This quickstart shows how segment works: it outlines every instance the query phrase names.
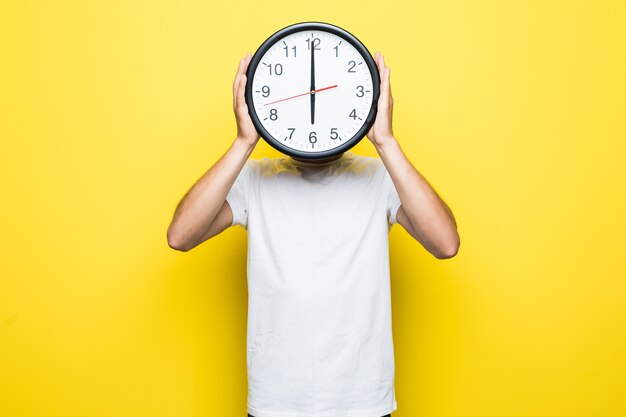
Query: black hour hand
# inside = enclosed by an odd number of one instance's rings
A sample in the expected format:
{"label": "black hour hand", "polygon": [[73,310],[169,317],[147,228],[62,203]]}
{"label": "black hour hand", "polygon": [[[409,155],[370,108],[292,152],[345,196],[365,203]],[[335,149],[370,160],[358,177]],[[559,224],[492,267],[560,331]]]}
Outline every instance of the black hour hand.
{"label": "black hour hand", "polygon": [[315,118],[315,88],[316,90],[315,83],[315,54],[314,56],[315,48],[315,38],[310,42],[311,54],[311,75],[310,96],[311,96],[310,100],[311,106],[310,104],[311,114],[311,124],[314,124]]}

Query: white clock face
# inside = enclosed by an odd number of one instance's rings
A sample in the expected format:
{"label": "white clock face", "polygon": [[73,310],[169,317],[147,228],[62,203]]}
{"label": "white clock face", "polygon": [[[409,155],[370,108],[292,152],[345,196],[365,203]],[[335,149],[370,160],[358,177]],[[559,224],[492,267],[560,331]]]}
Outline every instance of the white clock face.
{"label": "white clock face", "polygon": [[283,145],[300,152],[312,153],[329,151],[352,139],[362,128],[370,114],[374,97],[373,79],[366,60],[351,43],[336,34],[322,30],[307,30],[290,34],[276,41],[261,57],[252,75],[252,104],[259,121],[267,132]]}

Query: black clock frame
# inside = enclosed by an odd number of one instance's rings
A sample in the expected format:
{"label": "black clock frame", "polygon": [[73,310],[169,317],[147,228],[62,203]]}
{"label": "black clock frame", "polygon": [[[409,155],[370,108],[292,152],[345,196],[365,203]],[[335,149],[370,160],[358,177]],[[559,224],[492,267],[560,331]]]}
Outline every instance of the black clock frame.
{"label": "black clock frame", "polygon": [[[326,158],[338,155],[352,148],[364,138],[376,119],[378,99],[380,92],[380,75],[375,61],[365,46],[353,35],[344,29],[334,25],[323,22],[301,22],[286,27],[276,32],[264,41],[254,54],[246,72],[247,80],[245,90],[245,97],[251,119],[260,136],[271,146],[281,152],[290,156],[308,160],[314,160]],[[285,37],[294,33],[308,30],[316,30],[325,31],[337,35],[351,44],[363,57],[372,75],[373,91],[372,105],[363,125],[354,136],[333,149],[315,152],[306,152],[288,147],[269,133],[262,124],[253,106],[252,89],[253,76],[262,58],[269,48]]]}

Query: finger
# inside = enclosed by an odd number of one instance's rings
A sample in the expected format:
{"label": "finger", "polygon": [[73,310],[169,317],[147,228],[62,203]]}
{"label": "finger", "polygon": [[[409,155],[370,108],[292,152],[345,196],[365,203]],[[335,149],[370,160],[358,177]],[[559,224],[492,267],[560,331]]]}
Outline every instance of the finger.
{"label": "finger", "polygon": [[391,99],[390,90],[388,79],[388,67],[385,67],[381,75],[381,83],[380,90],[379,105],[385,108],[391,103]]}
{"label": "finger", "polygon": [[388,95],[390,95],[390,67],[386,67],[385,82],[384,81],[385,86],[385,90]]}
{"label": "finger", "polygon": [[381,81],[380,79],[381,87],[380,85],[381,95],[386,93],[388,89],[388,67],[383,67],[381,71],[380,70],[380,75]]}
{"label": "finger", "polygon": [[235,107],[237,104],[238,90],[240,82],[240,77],[242,76],[238,74],[234,82],[233,87],[233,103]]}
{"label": "finger", "polygon": [[237,70],[235,79],[236,79],[238,75],[242,73],[242,67],[245,65],[244,60],[240,59],[239,62]]}
{"label": "finger", "polygon": [[250,62],[252,58],[253,57],[249,54],[251,53],[247,53],[243,60],[244,64],[243,63],[242,73],[245,74],[249,65]]}
{"label": "finger", "polygon": [[238,74],[243,74],[245,70],[246,64],[245,57],[244,59],[240,59],[240,63],[238,69]]}
{"label": "finger", "polygon": [[245,104],[245,89],[246,79],[247,79],[245,75],[241,75],[239,82],[238,90],[237,95],[237,102],[238,106],[243,107]]}
{"label": "finger", "polygon": [[379,57],[379,62],[381,79],[381,83],[383,82],[386,76],[386,67],[384,59],[384,58],[381,53]]}
{"label": "finger", "polygon": [[236,91],[236,87],[238,83],[238,79],[241,73],[241,69],[244,64],[244,61],[240,59],[238,69],[235,78],[233,82],[233,95]]}

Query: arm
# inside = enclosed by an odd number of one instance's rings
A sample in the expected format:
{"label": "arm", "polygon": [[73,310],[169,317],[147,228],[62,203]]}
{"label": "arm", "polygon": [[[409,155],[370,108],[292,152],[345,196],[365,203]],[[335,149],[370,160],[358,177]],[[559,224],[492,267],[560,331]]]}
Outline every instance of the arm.
{"label": "arm", "polygon": [[367,137],[372,141],[394,184],[401,201],[401,205],[396,216],[397,220],[410,235],[417,240],[431,253],[439,259],[451,258],[456,255],[460,242],[455,219],[451,211],[425,179],[413,166],[403,152],[392,131],[392,117],[393,101],[389,82],[390,68],[385,65],[384,59],[381,54],[377,52],[375,57],[381,77],[381,89],[376,120]]}
{"label": "arm", "polygon": [[192,187],[184,196],[177,206],[171,223],[167,232],[168,245],[174,249],[182,251],[188,251],[208,239],[218,234],[231,225],[233,220],[231,208],[226,200],[229,191],[259,139],[258,133],[254,127],[250,118],[244,96],[246,79],[245,72],[252,57],[248,52],[245,59],[240,60],[239,67],[233,85],[233,105],[238,127],[238,135],[228,150]]}

